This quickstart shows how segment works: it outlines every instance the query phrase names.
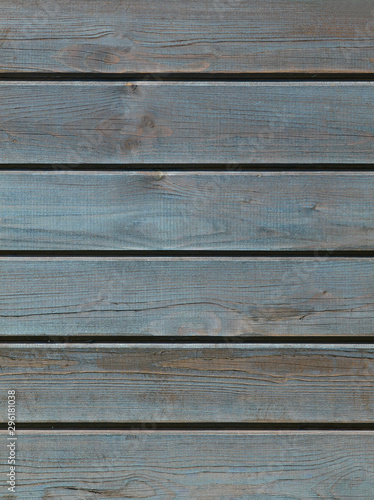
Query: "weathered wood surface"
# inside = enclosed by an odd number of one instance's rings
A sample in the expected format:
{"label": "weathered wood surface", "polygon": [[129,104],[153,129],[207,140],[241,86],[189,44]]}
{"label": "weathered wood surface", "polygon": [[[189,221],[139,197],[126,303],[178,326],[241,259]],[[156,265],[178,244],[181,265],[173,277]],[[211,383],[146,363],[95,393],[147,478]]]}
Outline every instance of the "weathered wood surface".
{"label": "weathered wood surface", "polygon": [[75,336],[79,335],[180,336],[204,335],[225,337],[244,336],[372,336],[374,320],[374,259],[364,258],[117,258],[6,258],[0,258],[0,334],[20,336],[30,335]]}
{"label": "weathered wood surface", "polygon": [[288,0],[247,0],[243,1],[219,0],[200,2],[193,0],[166,2],[159,0],[139,0],[128,2],[93,0],[76,2],[68,0],[26,2],[22,0],[2,0],[0,18],[1,72],[47,72],[122,73],[142,72],[149,73],[206,72],[263,72],[357,72],[372,73],[374,69],[373,45],[373,3],[369,0],[326,0],[322,1]]}
{"label": "weathered wood surface", "polygon": [[[370,432],[217,432],[115,431],[85,431],[81,431],[19,432],[17,444],[17,496],[13,495],[8,498],[40,500],[80,499],[84,500],[137,498],[153,500],[225,500],[229,499],[280,500],[330,499],[339,500],[371,500],[374,487],[374,434]],[[6,436],[3,431],[0,435],[1,474],[3,478],[8,471],[6,464]]]}
{"label": "weathered wood surface", "polygon": [[[99,344],[88,346],[84,344],[64,344],[26,345],[3,344],[0,349],[1,372],[0,387],[3,394],[11,388],[17,392],[17,422],[114,422],[118,423],[147,422],[226,422],[295,423],[312,422],[343,423],[349,422],[374,423],[374,347],[369,345],[268,345],[222,344],[200,345],[170,344],[115,345]],[[4,411],[0,418],[3,423],[7,417]]]}
{"label": "weathered wood surface", "polygon": [[374,159],[374,82],[145,82],[1,82],[0,87],[0,163],[100,164],[203,163],[273,164],[278,163],[307,164],[312,162],[349,163],[372,163]]}
{"label": "weathered wood surface", "polygon": [[52,172],[2,171],[0,178],[0,249],[5,250],[179,250],[358,250],[374,250],[374,174],[370,172],[222,172],[91,172],[61,171]]}

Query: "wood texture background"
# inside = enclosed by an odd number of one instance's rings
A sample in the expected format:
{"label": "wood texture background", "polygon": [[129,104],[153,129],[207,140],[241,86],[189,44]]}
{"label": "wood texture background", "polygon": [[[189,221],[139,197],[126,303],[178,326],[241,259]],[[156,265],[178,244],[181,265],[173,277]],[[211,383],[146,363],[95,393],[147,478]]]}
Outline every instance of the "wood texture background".
{"label": "wood texture background", "polygon": [[[17,496],[0,493],[3,500],[80,500],[138,498],[158,500],[318,500],[372,500],[374,488],[374,345],[374,198],[373,193],[374,135],[374,9],[372,0],[212,0],[208,2],[145,0],[2,0],[0,14],[0,337],[0,391],[16,390]],[[7,478],[7,434],[0,432],[1,478]],[[4,397],[0,420],[5,430],[7,417]]]}
{"label": "wood texture background", "polygon": [[[371,500],[374,486],[374,437],[372,432],[215,432],[193,432],[113,431],[109,434],[98,431],[69,431],[31,432],[19,433],[18,450],[19,461],[18,474],[19,498],[54,500],[76,499],[83,500],[138,498],[151,500],[189,500],[197,498],[202,500],[253,499],[302,500],[319,498],[341,500]],[[5,451],[3,446],[0,452],[3,460]],[[5,467],[0,467],[1,475],[5,474]]]}
{"label": "wood texture background", "polygon": [[20,0],[1,0],[0,33],[1,53],[0,72],[44,72],[48,75],[54,72],[99,73],[170,73],[189,72],[238,73],[301,72],[322,73],[326,72],[373,73],[374,68],[373,45],[373,3],[369,0],[326,0],[322,1],[290,0],[255,0],[198,2],[191,0],[176,2],[157,0],[140,0],[128,2],[94,0],[74,2],[70,0],[27,2]]}
{"label": "wood texture background", "polygon": [[160,171],[96,172],[55,171],[2,171],[0,179],[0,250],[11,250],[171,250],[371,250],[374,246],[374,172],[226,172]]}
{"label": "wood texture background", "polygon": [[66,163],[75,165],[84,164],[149,164],[156,163],[175,164],[192,163],[285,164],[334,163],[371,164],[374,160],[374,117],[373,82],[153,82],[149,81],[127,82],[64,82],[0,82],[0,162],[5,164]]}
{"label": "wood texture background", "polygon": [[[374,349],[369,345],[246,345],[191,345],[177,344],[147,345],[97,344],[92,346],[63,344],[25,345],[0,346],[1,373],[0,388],[4,393],[9,387],[16,388],[18,422],[105,422],[128,423],[145,422],[186,423],[190,422],[283,423],[325,422],[330,423],[374,423]],[[4,412],[0,417],[1,423],[7,418]]]}
{"label": "wood texture background", "polygon": [[373,336],[374,312],[374,260],[369,258],[153,258],[11,258],[0,258],[0,334],[8,336],[42,335],[61,336],[93,335],[164,336],[192,336],[196,335],[226,337],[239,336],[323,336]]}

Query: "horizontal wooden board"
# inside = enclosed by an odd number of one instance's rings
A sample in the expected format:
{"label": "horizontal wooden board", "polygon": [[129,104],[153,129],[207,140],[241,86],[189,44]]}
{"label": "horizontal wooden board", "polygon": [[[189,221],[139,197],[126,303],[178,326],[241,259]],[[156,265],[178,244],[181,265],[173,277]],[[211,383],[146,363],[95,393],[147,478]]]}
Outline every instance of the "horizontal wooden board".
{"label": "horizontal wooden board", "polygon": [[96,335],[161,336],[218,336],[222,337],[243,336],[372,336],[374,320],[374,259],[325,258],[184,258],[0,258],[0,334],[7,336],[45,335],[56,336]]}
{"label": "horizontal wooden board", "polygon": [[243,1],[217,0],[198,2],[191,0],[168,2],[160,0],[138,0],[124,2],[95,0],[75,2],[71,0],[40,1],[31,3],[20,0],[2,0],[0,18],[1,72],[40,72],[115,73],[241,72],[314,72],[355,72],[372,73],[374,69],[373,46],[373,3],[369,0],[332,0],[316,1],[294,0],[247,0]]}
{"label": "horizontal wooden board", "polygon": [[222,172],[169,172],[153,171],[143,172],[3,171],[0,176],[0,250],[248,250],[252,251],[277,250],[374,250],[374,174],[370,172]]}
{"label": "horizontal wooden board", "polygon": [[[1,371],[0,388],[4,395],[9,388],[16,391],[18,422],[113,422],[119,423],[150,422],[184,423],[189,422],[249,422],[272,423],[281,422],[374,423],[374,347],[369,345],[308,345],[302,344],[262,345],[228,344],[203,345],[169,344],[114,345],[106,344],[87,345],[83,344],[1,345],[0,350]],[[4,411],[0,417],[2,423],[7,417]]]}
{"label": "horizontal wooden board", "polygon": [[0,82],[0,162],[7,164],[41,163],[56,164],[147,164],[158,163],[175,164],[192,163],[283,164],[306,164],[315,162],[346,163],[372,163],[374,159],[374,82],[149,82]]}
{"label": "horizontal wooden board", "polygon": [[[83,500],[139,498],[153,500],[212,500],[242,499],[265,500],[302,500],[319,498],[341,500],[371,500],[374,487],[374,432],[202,432],[106,431],[87,432],[81,431],[19,432],[17,442],[17,498],[52,500],[79,499]],[[6,463],[6,434],[0,434],[1,475],[4,479],[9,469]]]}

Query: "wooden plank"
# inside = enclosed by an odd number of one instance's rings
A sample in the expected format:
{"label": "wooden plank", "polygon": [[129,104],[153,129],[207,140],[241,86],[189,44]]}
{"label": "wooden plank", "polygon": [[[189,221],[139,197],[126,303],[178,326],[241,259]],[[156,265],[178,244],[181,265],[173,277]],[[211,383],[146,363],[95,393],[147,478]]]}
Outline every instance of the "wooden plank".
{"label": "wooden plank", "polygon": [[[119,498],[137,498],[157,500],[188,500],[197,498],[202,500],[252,499],[302,500],[306,499],[371,500],[374,487],[374,432],[262,432],[194,432],[112,431],[82,431],[19,432],[17,443],[17,484],[18,498],[49,499],[60,500],[70,498],[89,500]],[[6,463],[6,436],[3,431],[0,437],[2,443],[0,471],[4,479],[9,469]]]}
{"label": "wooden plank", "polygon": [[374,319],[374,259],[363,258],[164,258],[0,258],[0,334],[7,336],[45,335],[54,336],[110,335],[143,336],[218,336],[222,337],[243,336],[372,336]]}
{"label": "wooden plank", "polygon": [[0,250],[248,250],[253,251],[276,250],[374,250],[374,174],[370,172],[207,172],[71,172],[2,171],[0,178]]}
{"label": "wooden plank", "polygon": [[[0,388],[3,393],[10,389],[17,391],[17,422],[108,422],[123,423],[146,422],[182,423],[193,422],[251,422],[270,423],[281,422],[374,423],[374,349],[372,345],[230,344],[191,345],[181,344],[94,344],[62,344],[26,345],[3,344],[0,349],[1,373]],[[8,416],[3,412],[0,418],[4,423]]]}
{"label": "wooden plank", "polygon": [[128,73],[139,72],[154,73],[205,72],[215,73],[230,72],[314,72],[353,72],[372,73],[374,68],[373,47],[373,3],[369,0],[326,0],[322,1],[278,0],[252,0],[238,1],[212,0],[208,3],[189,0],[170,2],[159,0],[140,0],[128,2],[93,0],[78,2],[63,0],[28,2],[20,0],[2,0],[0,17],[1,55],[0,72],[27,72]]}
{"label": "wooden plank", "polygon": [[278,163],[307,164],[315,162],[329,163],[372,163],[374,159],[374,82],[126,82],[8,82],[0,82],[0,161],[5,164],[42,163],[97,164],[206,163],[271,164]]}

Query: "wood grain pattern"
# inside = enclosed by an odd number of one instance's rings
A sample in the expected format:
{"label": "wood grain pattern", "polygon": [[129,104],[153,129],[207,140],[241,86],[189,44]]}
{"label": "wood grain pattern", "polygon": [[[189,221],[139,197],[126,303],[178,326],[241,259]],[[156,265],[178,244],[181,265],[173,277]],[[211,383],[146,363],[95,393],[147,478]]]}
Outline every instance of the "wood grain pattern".
{"label": "wood grain pattern", "polygon": [[65,258],[1,258],[0,263],[0,335],[29,335],[74,336],[78,335],[179,336],[283,336],[372,336],[374,320],[374,259],[329,258]]}
{"label": "wood grain pattern", "polygon": [[2,171],[0,178],[0,250],[206,250],[369,250],[374,249],[374,174],[370,172],[236,172],[114,172],[33,172]]}
{"label": "wood grain pattern", "polygon": [[[370,432],[198,432],[115,431],[110,433],[100,431],[92,432],[52,431],[48,432],[18,432],[17,455],[17,498],[52,500],[82,499],[86,500],[107,499],[192,500],[230,499],[253,500],[315,500],[319,499],[352,500],[371,500],[374,487],[374,434]],[[3,432],[0,436],[1,473],[4,478],[7,471],[5,464],[6,437]]]}
{"label": "wood grain pattern", "polygon": [[88,82],[0,82],[0,161],[5,164],[16,163],[122,164],[157,163],[175,164],[192,163],[284,164],[333,163],[372,163],[374,159],[374,82],[146,82]]}
{"label": "wood grain pattern", "polygon": [[[82,344],[64,344],[26,345],[3,344],[0,348],[1,373],[0,388],[3,393],[11,388],[17,392],[17,422],[114,422],[118,423],[147,422],[257,422],[270,424],[277,422],[299,423],[308,422],[347,423],[374,423],[374,348],[369,345],[274,345],[216,344],[206,345],[162,344],[123,345],[98,344],[90,346]],[[7,417],[4,411],[0,418],[3,423]]]}
{"label": "wood grain pattern", "polygon": [[1,57],[0,72],[39,72],[118,73],[239,72],[353,72],[372,73],[374,68],[373,47],[373,6],[371,0],[326,0],[322,1],[290,0],[243,0],[239,1],[215,0],[208,2],[185,1],[139,0],[126,2],[94,0],[77,2],[66,0],[27,2],[20,0],[2,0],[0,19]]}

